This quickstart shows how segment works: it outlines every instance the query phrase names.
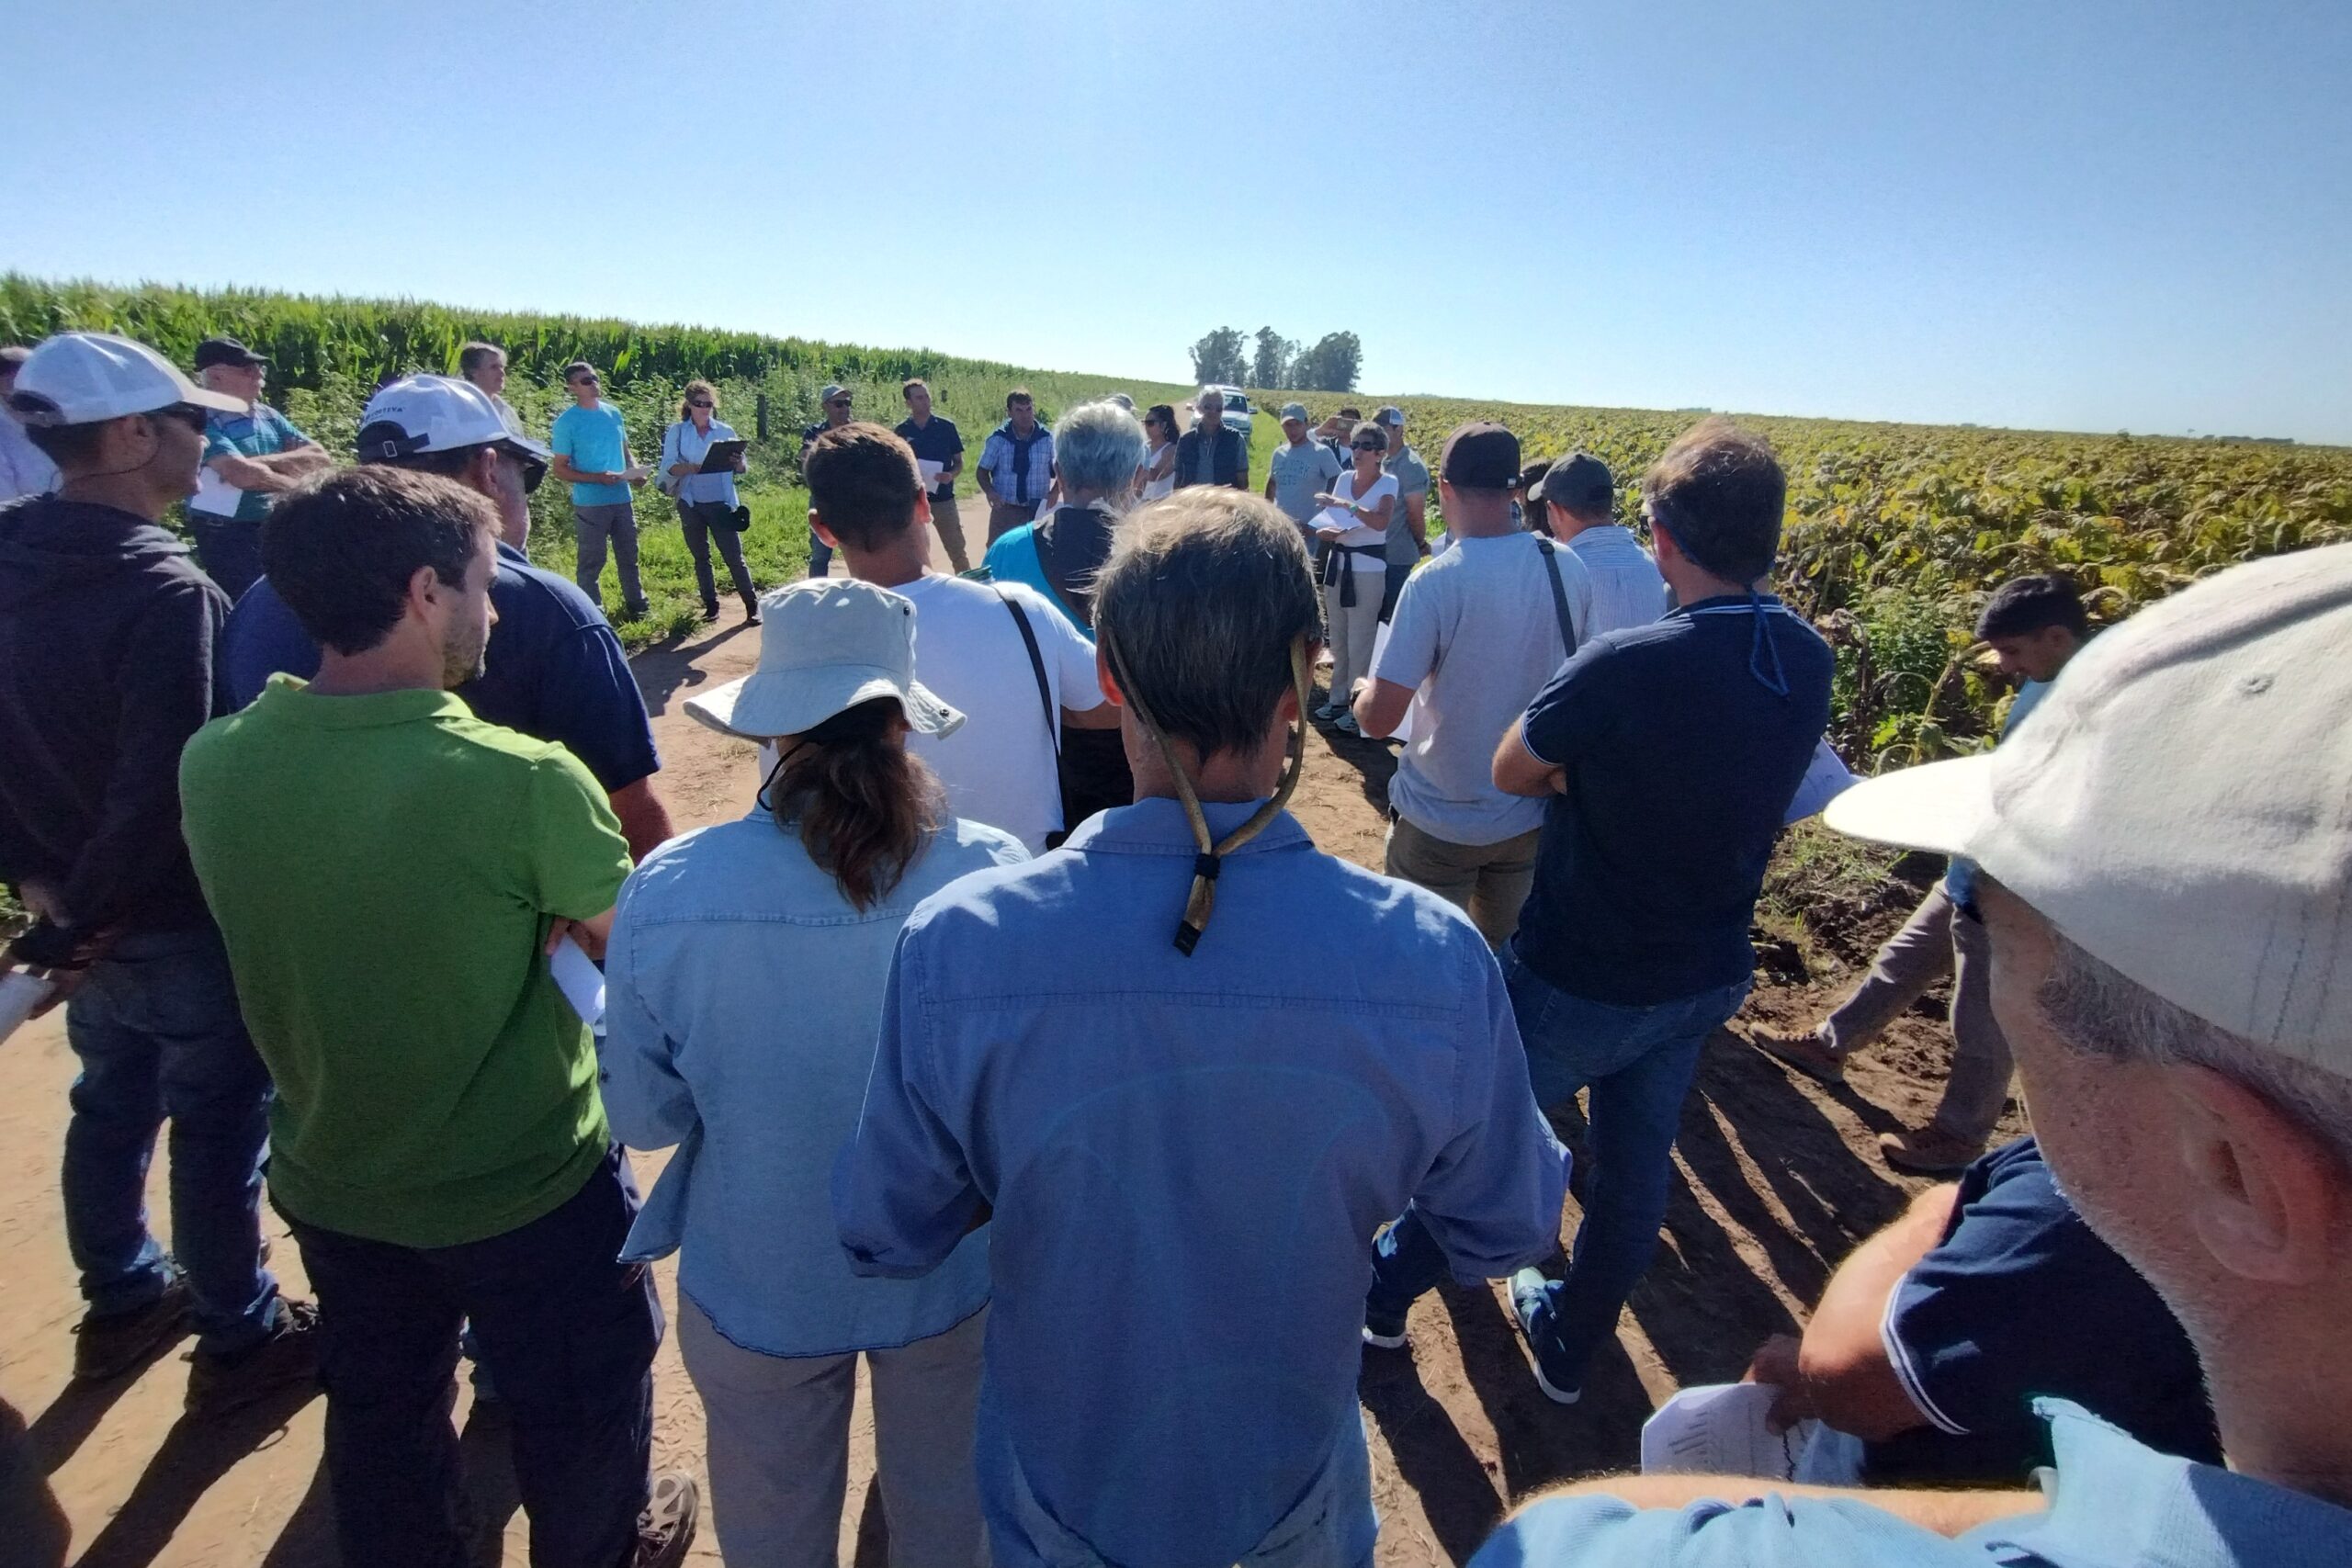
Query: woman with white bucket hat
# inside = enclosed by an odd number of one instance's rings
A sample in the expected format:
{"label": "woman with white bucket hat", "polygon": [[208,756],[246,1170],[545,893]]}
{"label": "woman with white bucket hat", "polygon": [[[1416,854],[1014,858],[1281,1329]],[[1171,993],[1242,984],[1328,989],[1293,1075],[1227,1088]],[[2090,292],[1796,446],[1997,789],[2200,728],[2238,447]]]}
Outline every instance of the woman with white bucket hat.
{"label": "woman with white bucket hat", "polygon": [[755,671],[685,704],[700,723],[763,744],[763,788],[749,816],[673,839],[640,864],[621,893],[608,951],[605,1099],[616,1137],[636,1147],[679,1146],[630,1234],[626,1258],[649,1260],[679,1250],[680,1348],[706,1408],[714,1528],[730,1562],[831,1563],[843,1505],[856,1358],[869,1360],[883,1502],[899,1568],[967,1568],[980,1558],[981,1526],[970,1458],[989,1280],[986,1227],[967,1237],[942,1269],[918,1280],[853,1277],[828,1201],[831,1166],[858,1122],[899,931],[917,902],[960,875],[1027,858],[1010,834],[947,816],[939,783],[903,743],[909,731],[944,738],[965,719],[915,680],[915,608],[906,597],[856,580],[806,580],[763,595],[761,656]]}

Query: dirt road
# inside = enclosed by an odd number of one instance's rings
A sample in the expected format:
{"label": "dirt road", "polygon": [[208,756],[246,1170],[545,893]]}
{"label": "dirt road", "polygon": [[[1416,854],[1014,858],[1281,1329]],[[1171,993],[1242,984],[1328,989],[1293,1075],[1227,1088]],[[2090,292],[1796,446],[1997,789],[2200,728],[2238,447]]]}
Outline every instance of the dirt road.
{"label": "dirt road", "polygon": [[[1371,1431],[1383,1568],[1462,1562],[1510,1498],[1555,1479],[1628,1466],[1645,1414],[1677,1385],[1733,1378],[1765,1335],[1792,1327],[1844,1252],[1897,1213],[1917,1185],[1889,1175],[1867,1153],[1873,1134],[1922,1115],[1949,1053],[1932,1026],[1912,1019],[1832,1097],[1725,1038],[1710,1050],[1685,1116],[1665,1245],[1576,1408],[1554,1407],[1535,1390],[1506,1305],[1493,1287],[1449,1287],[1419,1303],[1408,1352],[1367,1352],[1361,1392]],[[81,1311],[60,1225],[56,1170],[73,1061],[54,1016],[20,1033],[0,1056],[0,1180],[17,1197],[0,1214],[0,1559],[85,1567],[325,1568],[336,1561],[326,1479],[320,1465],[322,1402],[297,1395],[219,1428],[180,1421],[185,1345],[125,1382],[89,1391],[68,1389],[73,1325]],[[756,790],[752,748],[707,731],[684,715],[684,697],[751,669],[758,642],[730,605],[725,619],[691,642],[648,651],[635,661],[666,762],[661,783],[681,829],[740,814]],[[1295,810],[1322,849],[1378,866],[1390,756],[1384,746],[1316,735]],[[526,1530],[497,1425],[469,1423],[470,1399],[461,1388],[457,1406],[480,1517],[503,1524],[503,1562],[526,1563]],[[701,1472],[702,1416],[670,1341],[656,1365],[657,1459]],[[871,1422],[861,1401],[842,1559],[880,1565],[884,1538],[873,1496]],[[1805,1018],[1843,976],[1817,987],[1760,988],[1748,1017]],[[303,1290],[300,1255],[279,1229],[274,1264],[291,1291]],[[150,1186],[159,1227],[166,1221],[164,1158]],[[639,1155],[639,1181],[650,1187],[662,1157]],[[665,1309],[674,1308],[674,1269],[659,1270]],[[1563,1137],[1578,1144],[1582,1126],[1572,1111],[1560,1119]],[[695,1561],[718,1562],[715,1540],[706,1529]],[[483,1562],[502,1561],[488,1535]]]}

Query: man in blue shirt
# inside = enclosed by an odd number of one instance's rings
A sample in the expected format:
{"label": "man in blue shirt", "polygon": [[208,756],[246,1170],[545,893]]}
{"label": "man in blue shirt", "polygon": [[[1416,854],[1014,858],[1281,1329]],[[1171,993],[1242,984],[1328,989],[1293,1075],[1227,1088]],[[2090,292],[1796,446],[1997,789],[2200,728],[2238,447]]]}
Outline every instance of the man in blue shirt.
{"label": "man in blue shirt", "polygon": [[233,604],[261,573],[260,529],[276,495],[334,466],[328,455],[277,410],[259,401],[270,362],[233,338],[215,337],[199,343],[194,359],[198,379],[206,389],[235,398],[245,405],[243,413],[210,413],[198,491],[187,504],[199,563]]}
{"label": "man in blue shirt", "polygon": [[1544,1254],[1555,1243],[1566,1161],[1532,1102],[1500,975],[1475,927],[1438,897],[1320,854],[1282,807],[1297,777],[1318,606],[1297,529],[1264,501],[1223,487],[1195,487],[1128,522],[1094,589],[1098,658],[1136,762],[1136,804],[1099,814],[1031,865],[971,874],[918,906],[900,941],[861,1125],[835,1172],[835,1213],[856,1268],[907,1276],[936,1267],[976,1224],[991,1223],[992,1303],[976,1456],[996,1563],[1197,1568],[1236,1563],[1369,1564],[1375,1528],[1356,1387],[1362,1303],[1374,1228],[1410,1200],[1458,1279],[1479,1280]]}
{"label": "man in blue shirt", "polygon": [[[1868,977],[1820,1025],[1798,1034],[1759,1026],[1749,1036],[1758,1049],[1826,1084],[1842,1083],[1846,1059],[1873,1042],[1933,986],[1952,981],[1949,1017],[1954,1049],[1950,1075],[1939,1106],[1926,1128],[1880,1134],[1880,1156],[1896,1170],[1937,1176],[1961,1170],[1983,1152],[2007,1101],[2012,1071],[2010,1049],[1991,1010],[1986,940],[1973,906],[1973,867],[1955,861],[1899,931],[1880,949]],[[2003,737],[2013,736],[2089,635],[2089,624],[2075,584],[2061,576],[2037,575],[2010,580],[1990,597],[1977,623],[1976,636],[1993,648],[2002,674],[2022,682],[2006,717]]]}
{"label": "man in blue shirt", "polygon": [[[1661,570],[1682,608],[1653,625],[1621,629],[1585,642],[1500,740],[1491,769],[1498,790],[1548,800],[1532,886],[1504,965],[1538,1103],[1556,1107],[1589,1087],[1590,1179],[1567,1279],[1553,1283],[1528,1269],[1512,1280],[1513,1304],[1531,1342],[1539,1386],[1555,1403],[1575,1403],[1589,1357],[1614,1333],[1622,1305],[1654,1254],[1666,1208],[1679,1118],[1703,1043],[1741,1007],[1753,974],[1748,926],[1770,851],[1827,720],[1833,657],[1823,640],[1760,589],[1777,557],[1786,480],[1767,443],[1724,420],[1706,420],[1674,443],[1645,476],[1645,493]],[[1365,1337],[1377,1345],[1403,1343],[1406,1308],[1438,1273],[1415,1215],[1406,1214],[1383,1240],[1380,1279],[1367,1303]]]}
{"label": "man in blue shirt", "polygon": [[623,619],[636,620],[647,612],[648,604],[639,575],[632,490],[644,484],[650,471],[629,457],[624,417],[616,407],[601,400],[599,373],[582,360],[565,367],[564,380],[575,401],[554,419],[550,442],[555,477],[569,483],[575,510],[577,582],[592,602],[601,604],[601,577],[609,542],[619,579]]}
{"label": "man in blue shirt", "polygon": [[922,378],[908,378],[900,389],[910,416],[895,426],[896,434],[908,442],[919,461],[940,465],[928,494],[933,525],[957,574],[969,570],[971,563],[955,492],[955,482],[963,468],[965,446],[957,425],[951,420],[933,412],[932,393]]}
{"label": "man in blue shirt", "polygon": [[1053,435],[1050,428],[1036,419],[1033,397],[1026,388],[1014,388],[1006,397],[1007,419],[988,436],[976,471],[981,490],[989,505],[988,545],[1014,527],[1035,520],[1052,483]]}
{"label": "man in blue shirt", "polygon": [[[498,615],[481,675],[455,688],[480,718],[568,748],[605,788],[637,860],[672,836],[672,823],[652,782],[660,765],[641,694],[616,637],[592,599],[566,579],[531,565],[524,552],[529,527],[527,495],[547,469],[548,449],[514,429],[477,386],[442,377],[415,375],[378,391],[364,412],[357,445],[358,459],[441,474],[490,497],[503,525],[490,599]],[[230,616],[220,655],[221,679],[230,707],[241,709],[256,698],[274,671],[311,678],[321,666],[321,650],[265,577],[244,595]]]}
{"label": "man in blue shirt", "polygon": [[1581,1484],[1528,1505],[1472,1561],[1485,1568],[1770,1563],[1793,1568],[2222,1568],[2352,1562],[2352,1365],[2342,1353],[2352,1303],[2352,922],[2344,918],[2352,850],[2343,821],[2352,769],[2343,716],[2352,702],[2352,545],[2258,560],[2205,580],[2103,633],[2072,662],[2032,726],[2000,750],[1865,780],[1829,804],[1826,824],[1854,836],[1972,860],[1992,954],[1993,1005],[2007,1035],[2052,1172],[2085,1221],[2156,1288],[2197,1346],[2229,1470],[2161,1453],[2064,1400],[2036,1399],[2055,1458],[2039,1493],[1838,1492],[1719,1476],[1623,1476]]}

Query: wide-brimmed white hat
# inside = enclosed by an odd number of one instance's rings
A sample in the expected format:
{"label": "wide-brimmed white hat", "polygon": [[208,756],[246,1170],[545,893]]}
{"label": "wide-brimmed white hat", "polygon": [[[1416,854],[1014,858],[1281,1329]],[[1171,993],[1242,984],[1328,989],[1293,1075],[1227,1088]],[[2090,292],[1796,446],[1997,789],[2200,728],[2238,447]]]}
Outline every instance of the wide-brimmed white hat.
{"label": "wide-brimmed white hat", "polygon": [[2302,551],[2233,568],[2189,587],[2095,638],[2074,659],[2015,738],[1993,752],[1902,771],[1855,785],[1828,804],[1826,823],[1853,836],[1971,858],[2079,947],[2154,994],[2225,1030],[2330,1072],[2352,1077],[2352,544]]}
{"label": "wide-brimmed white hat", "polygon": [[756,739],[799,734],[859,704],[888,695],[898,700],[912,730],[944,737],[962,726],[966,716],[915,681],[916,606],[905,597],[863,581],[820,579],[791,583],[763,595],[760,661],[754,672],[685,701],[685,711],[698,721],[722,732]]}

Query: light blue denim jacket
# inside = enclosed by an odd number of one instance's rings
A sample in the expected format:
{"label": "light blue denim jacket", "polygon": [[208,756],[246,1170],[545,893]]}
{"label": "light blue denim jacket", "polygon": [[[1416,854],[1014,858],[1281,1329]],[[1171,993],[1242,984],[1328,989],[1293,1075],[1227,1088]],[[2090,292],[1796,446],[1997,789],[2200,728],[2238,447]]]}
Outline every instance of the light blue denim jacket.
{"label": "light blue denim jacket", "polygon": [[855,1278],[841,1245],[826,1193],[836,1153],[854,1133],[867,1082],[891,958],[906,917],[921,900],[967,873],[1025,860],[1020,843],[996,829],[957,819],[942,829],[889,895],[860,912],[763,808],[744,818],[691,832],[661,847],[633,873],[621,892],[608,949],[604,1098],[615,1136],[639,1149],[680,1145],[631,1229],[623,1258],[643,1261],[682,1249],[679,1285],[733,1344],[769,1355],[810,1356],[899,1346],[945,1331],[985,1305],[989,1292],[986,1231],[962,1237],[939,1270],[918,1281]]}

